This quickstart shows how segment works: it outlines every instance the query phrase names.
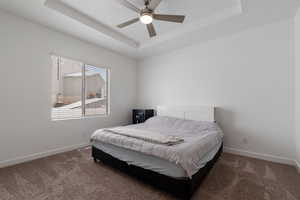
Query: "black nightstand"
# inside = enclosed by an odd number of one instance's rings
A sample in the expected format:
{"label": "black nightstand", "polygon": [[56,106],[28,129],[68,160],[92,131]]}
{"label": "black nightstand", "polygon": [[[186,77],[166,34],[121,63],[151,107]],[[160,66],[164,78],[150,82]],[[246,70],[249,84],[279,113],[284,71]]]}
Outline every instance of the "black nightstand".
{"label": "black nightstand", "polygon": [[144,122],[148,119],[154,116],[154,110],[152,109],[134,109],[132,112],[133,120],[133,124],[143,123]]}

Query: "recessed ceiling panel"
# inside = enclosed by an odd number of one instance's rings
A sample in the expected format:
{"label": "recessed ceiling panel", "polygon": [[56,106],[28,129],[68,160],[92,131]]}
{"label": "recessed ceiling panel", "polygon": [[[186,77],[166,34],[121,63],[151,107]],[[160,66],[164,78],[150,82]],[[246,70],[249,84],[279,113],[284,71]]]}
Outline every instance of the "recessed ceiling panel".
{"label": "recessed ceiling panel", "polygon": [[[117,1],[111,0],[103,0],[99,1],[91,0],[63,0],[63,2],[76,9],[100,21],[101,22],[110,26],[116,30],[136,40],[142,45],[149,42],[150,39],[147,32],[146,26],[139,22],[122,29],[116,28],[116,25],[137,17],[138,17],[138,14],[121,5]],[[186,17],[184,24],[170,23],[171,22],[153,21],[159,39],[160,35],[167,35],[167,34],[180,29],[184,29],[186,25],[188,25],[204,19],[219,12],[221,12],[225,9],[236,6],[238,0],[222,0],[224,1],[216,0],[163,0],[157,9],[155,13],[166,14],[172,14],[185,15]],[[131,0],[130,2],[140,8],[143,8],[143,0]]]}
{"label": "recessed ceiling panel", "polygon": [[[45,0],[0,0],[0,12],[5,11],[50,28],[71,35],[99,46],[107,48],[125,55],[137,58],[141,58],[156,55],[188,45],[213,39],[237,32],[252,27],[269,23],[294,16],[296,11],[299,6],[299,0],[191,0],[163,0],[156,11],[157,13],[186,15],[186,21],[182,24],[155,21],[154,24],[158,36],[150,39],[148,35],[146,27],[139,22],[123,29],[116,28],[116,25],[138,16],[137,14],[121,5],[114,0],[52,0],[58,1],[67,6],[71,7],[80,13],[92,17],[95,21],[94,26],[88,25],[79,20],[67,14],[45,6]],[[139,8],[143,8],[143,0],[128,0]],[[140,45],[130,45],[135,43]]]}

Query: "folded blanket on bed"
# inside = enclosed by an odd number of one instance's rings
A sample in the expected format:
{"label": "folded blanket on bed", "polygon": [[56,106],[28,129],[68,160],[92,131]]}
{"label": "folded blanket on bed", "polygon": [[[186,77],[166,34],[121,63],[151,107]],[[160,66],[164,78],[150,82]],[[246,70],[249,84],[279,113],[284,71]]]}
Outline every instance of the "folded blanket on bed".
{"label": "folded blanket on bed", "polygon": [[181,138],[176,136],[166,135],[161,134],[157,132],[143,130],[127,128],[125,127],[115,127],[117,128],[105,129],[103,130],[114,134],[116,134],[121,135],[138,139],[146,141],[152,143],[161,144],[170,146],[178,144],[184,142],[184,139]]}

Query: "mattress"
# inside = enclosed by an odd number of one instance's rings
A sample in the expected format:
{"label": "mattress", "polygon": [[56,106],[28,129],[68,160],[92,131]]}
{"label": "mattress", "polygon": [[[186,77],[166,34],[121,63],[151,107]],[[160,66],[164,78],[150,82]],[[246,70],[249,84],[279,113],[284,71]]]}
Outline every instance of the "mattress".
{"label": "mattress", "polygon": [[180,138],[184,141],[183,142],[169,146],[147,141],[142,139],[131,137],[101,129],[95,131],[91,138],[91,142],[100,142],[113,145],[122,148],[142,153],[142,154],[149,155],[174,163],[182,167],[190,178],[203,167],[203,163],[202,159],[212,151],[213,151],[216,146],[222,144],[223,133],[217,124],[212,122],[194,121],[162,116],[158,116],[149,119],[144,123],[135,125],[125,126],[124,128],[132,130],[137,133],[141,134],[142,137],[149,132],[160,134],[166,136],[172,136]]}
{"label": "mattress", "polygon": [[[128,163],[129,165],[133,165],[141,167],[173,178],[179,179],[188,177],[188,175],[184,169],[181,166],[161,158],[139,152],[132,150],[105,143],[98,141],[94,141],[93,144],[94,147],[118,159]],[[223,143],[219,143],[210,151],[201,158],[201,168],[205,166],[207,162],[213,159]]]}

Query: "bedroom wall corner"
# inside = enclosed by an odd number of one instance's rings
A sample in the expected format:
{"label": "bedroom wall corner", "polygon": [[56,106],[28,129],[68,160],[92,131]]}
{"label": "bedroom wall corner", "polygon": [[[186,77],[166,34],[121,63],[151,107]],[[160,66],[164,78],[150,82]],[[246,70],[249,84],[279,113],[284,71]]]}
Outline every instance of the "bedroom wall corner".
{"label": "bedroom wall corner", "polygon": [[295,17],[295,126],[296,146],[296,155],[297,165],[299,173],[300,173],[300,9],[299,9]]}

